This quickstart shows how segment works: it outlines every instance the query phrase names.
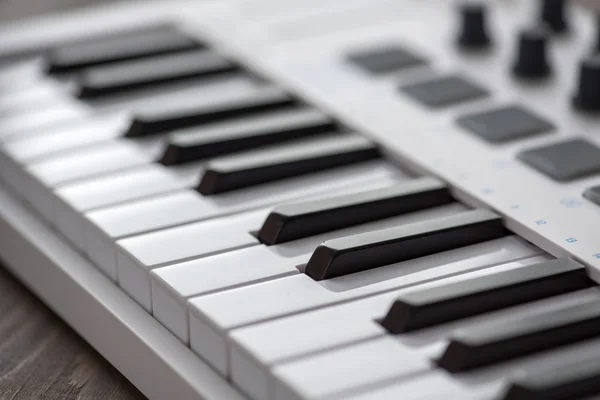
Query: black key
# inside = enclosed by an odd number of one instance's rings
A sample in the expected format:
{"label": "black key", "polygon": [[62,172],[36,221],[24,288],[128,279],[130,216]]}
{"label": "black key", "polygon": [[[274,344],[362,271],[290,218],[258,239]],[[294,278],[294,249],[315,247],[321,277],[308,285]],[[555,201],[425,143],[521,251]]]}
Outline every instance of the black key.
{"label": "black key", "polygon": [[452,336],[451,340],[444,353],[438,361],[439,366],[451,372],[458,372],[465,371],[548,349],[574,343],[600,335],[600,300],[595,300],[538,314],[527,318],[517,317],[500,318],[493,321],[488,321],[463,329]]}
{"label": "black key", "polygon": [[401,86],[400,90],[415,100],[424,105],[433,108],[438,108],[455,105],[464,102],[477,100],[489,96],[488,91],[477,84],[461,76],[455,75],[450,76],[440,77],[422,82]]}
{"label": "black key", "polygon": [[141,89],[153,85],[174,82],[186,79],[220,75],[234,72],[239,69],[235,64],[212,52],[203,50],[199,50],[145,58],[143,59],[89,68],[82,71],[79,80],[80,91],[79,98],[86,99],[137,89]]}
{"label": "black key", "polygon": [[238,151],[247,150],[263,146],[324,133],[336,130],[336,124],[331,118],[316,110],[308,108],[293,108],[291,109],[259,114],[255,116],[236,119],[225,123],[212,125],[200,128],[193,128],[176,132],[169,136],[168,146],[161,160],[164,165],[173,165],[222,155]]}
{"label": "black key", "polygon": [[457,123],[468,131],[490,143],[503,143],[548,133],[554,129],[553,125],[541,117],[526,109],[520,106],[512,105],[488,111],[463,116],[458,119]]}
{"label": "black key", "polygon": [[590,201],[597,205],[600,205],[600,186],[597,185],[589,188],[584,191],[583,196]]}
{"label": "black key", "polygon": [[269,182],[368,160],[380,157],[376,144],[361,136],[353,134],[336,134],[317,139],[304,140],[228,156],[212,160],[206,164],[204,175],[197,190],[205,196]]}
{"label": "black key", "polygon": [[139,137],[157,134],[197,125],[220,121],[225,119],[244,116],[259,112],[284,108],[297,104],[296,100],[277,88],[268,88],[255,93],[244,93],[222,102],[214,103],[209,103],[203,98],[197,99],[198,103],[178,104],[165,104],[160,107],[152,107],[148,109],[136,111],[134,121],[124,136],[131,137]]}
{"label": "black key", "polygon": [[426,65],[426,60],[420,56],[413,53],[412,51],[401,46],[393,45],[388,45],[375,48],[354,52],[347,57],[349,62],[364,70],[369,73],[377,75],[399,71],[404,69]]}
{"label": "black key", "polygon": [[305,274],[316,280],[322,280],[350,274],[433,254],[502,237],[507,233],[499,216],[487,210],[474,210],[455,215],[424,222],[404,225],[326,241],[316,248],[306,267]]}
{"label": "black key", "polygon": [[584,139],[572,139],[565,141],[524,151],[518,154],[518,158],[526,163],[538,171],[555,180],[563,182],[572,180],[600,173],[600,148],[594,144]]}
{"label": "black key", "polygon": [[270,213],[258,234],[259,240],[265,244],[272,245],[364,223],[446,204],[454,202],[446,186],[435,178],[423,178],[372,191],[352,194],[326,199],[310,201],[294,204],[289,204],[277,207]]}
{"label": "black key", "polygon": [[167,54],[194,49],[202,47],[197,41],[171,27],[156,27],[147,29],[102,37],[95,38],[57,48],[48,55],[48,73],[67,73],[88,67],[107,64],[111,62],[132,60],[155,55]]}
{"label": "black key", "polygon": [[581,399],[585,396],[600,394],[600,358],[596,348],[587,354],[561,355],[559,360],[543,366],[535,371],[527,373],[519,379],[514,379],[502,399],[507,400],[568,400]]}
{"label": "black key", "polygon": [[411,331],[524,303],[593,286],[596,284],[588,277],[584,266],[570,259],[557,259],[504,272],[453,283],[440,287],[408,293],[396,299],[382,323],[389,332],[396,334]]}

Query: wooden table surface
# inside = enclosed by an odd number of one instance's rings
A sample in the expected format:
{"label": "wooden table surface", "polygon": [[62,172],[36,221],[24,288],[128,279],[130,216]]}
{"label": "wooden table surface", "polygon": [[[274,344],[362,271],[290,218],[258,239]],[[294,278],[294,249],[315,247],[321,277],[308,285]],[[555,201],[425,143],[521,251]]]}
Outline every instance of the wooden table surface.
{"label": "wooden table surface", "polygon": [[145,399],[142,394],[68,326],[5,270],[0,265],[0,400],[25,399],[58,400],[91,399],[122,400]]}

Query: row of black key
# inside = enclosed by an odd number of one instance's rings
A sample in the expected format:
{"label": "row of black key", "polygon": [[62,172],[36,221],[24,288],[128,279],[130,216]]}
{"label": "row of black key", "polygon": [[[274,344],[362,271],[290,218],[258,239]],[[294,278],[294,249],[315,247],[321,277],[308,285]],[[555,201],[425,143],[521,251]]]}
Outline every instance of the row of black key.
{"label": "row of black key", "polygon": [[169,54],[204,48],[205,46],[196,39],[184,34],[171,25],[156,25],[119,32],[108,35],[90,38],[77,42],[64,45],[50,51],[47,57],[46,66],[47,71],[52,74],[61,74],[78,72],[85,68],[111,64],[119,62],[140,59],[153,56]]}
{"label": "row of black key", "polygon": [[[379,157],[377,146],[362,137],[335,132],[334,122],[308,111],[308,120],[277,127],[277,115],[269,115],[275,126],[246,130],[232,128],[220,141],[218,136],[193,138],[193,132],[184,132],[174,135],[162,159],[165,164],[189,162],[278,143],[275,147],[210,160],[199,188],[203,194],[212,194]],[[318,280],[354,273],[500,237],[507,234],[500,217],[488,211],[474,210],[446,218],[336,239],[324,243],[316,249],[305,270],[308,275]],[[392,333],[413,330],[468,316],[591,286],[583,267],[569,260],[560,260],[522,270],[518,276],[508,273],[429,293],[411,294],[412,298],[397,300],[383,323]],[[271,244],[292,240],[365,222],[452,202],[448,190],[438,183],[418,181],[384,190],[286,206],[273,211],[258,234],[262,243]],[[464,371],[529,352],[537,351],[595,336],[598,316],[594,303],[569,313],[557,312],[541,316],[539,323],[510,329],[505,325],[476,327],[454,338],[439,361],[440,366],[450,371]],[[138,115],[127,136],[145,136],[231,118],[255,116],[258,122],[265,112],[279,111],[302,114],[295,99],[276,89],[259,96],[213,107],[187,107]],[[96,87],[98,95],[144,86],[154,81],[169,80],[169,74],[162,75],[160,66],[148,69],[146,75],[126,79],[128,74],[126,66],[98,67],[96,74],[87,74],[87,87]],[[192,50],[200,46],[166,45],[164,51],[154,52],[144,50],[132,53],[113,51],[110,59],[94,57],[90,49],[85,57],[63,56],[50,71],[63,72],[120,61]],[[215,68],[206,67],[207,75],[236,67],[213,58]],[[203,75],[197,68],[181,72],[181,78]],[[328,136],[315,140],[309,138],[303,143],[294,140],[319,134]],[[204,55],[188,53],[183,58]],[[106,72],[121,71],[121,77]],[[526,385],[522,384],[511,391],[520,390]],[[310,148],[319,141],[323,146]],[[160,59],[177,59],[179,55]],[[588,375],[593,366],[584,370]],[[531,347],[530,338],[537,344]]]}
{"label": "row of black key", "polygon": [[[450,284],[432,289],[410,292],[396,299],[381,323],[390,333],[396,335],[419,330],[544,299],[597,286],[588,276],[585,267],[570,259],[558,259]],[[452,334],[444,352],[437,361],[438,366],[452,373],[462,373],[546,350],[553,350],[600,336],[600,300],[593,298],[582,303],[539,312],[526,318],[508,313],[500,317],[472,324]],[[507,391],[505,400],[563,399],[569,400],[600,392],[599,385],[589,385],[590,379],[600,379],[600,369],[597,364],[587,361],[586,367],[566,372],[549,371],[544,368],[517,380]]]}
{"label": "row of black key", "polygon": [[[584,267],[571,259],[559,259],[426,290],[411,292],[397,299],[381,323],[390,333],[401,334],[556,296],[597,286],[588,276]],[[319,280],[363,271],[373,268],[499,237],[506,233],[498,216],[484,210],[473,210],[445,218],[331,240],[318,247],[305,269],[306,273]],[[477,323],[452,336],[449,344],[437,364],[452,373],[463,372],[545,350],[551,350],[597,337],[599,333],[600,301],[592,300],[583,304],[540,313],[527,319],[510,315],[496,320]],[[360,218],[351,218],[355,214],[368,214],[371,220],[413,211],[414,195],[420,196],[425,201],[452,201],[442,184],[433,180],[423,179],[389,188],[276,208],[267,219],[258,236],[275,237],[279,234],[286,235],[292,240],[327,230],[339,228],[338,222],[344,217],[350,217],[348,224],[359,224]],[[590,360],[591,367],[581,368],[580,373],[562,374],[558,380],[552,381],[536,376],[515,383],[508,392],[506,399],[539,399],[543,398],[574,399],[581,395],[597,393],[586,384],[600,372]],[[333,273],[320,277],[313,271],[317,268],[332,268]],[[338,242],[348,244],[347,257],[340,257]],[[545,385],[536,388],[527,383],[534,379],[545,381]],[[378,216],[379,208],[389,200],[388,212]]]}
{"label": "row of black key", "polygon": [[[233,95],[222,101],[214,101],[201,97],[156,104],[138,108],[134,113],[134,119],[124,136],[132,138],[141,138],[172,132],[160,161],[166,165],[208,160],[197,190],[206,196],[378,158],[379,150],[375,144],[357,135],[345,132],[330,118],[306,106],[284,91],[273,86],[265,85],[258,90]],[[56,51],[50,62],[52,72],[78,72],[81,86],[80,97],[88,98],[126,92],[133,89],[144,88],[187,78],[209,77],[214,75],[241,71],[235,64],[199,46],[178,46],[184,41],[179,33],[163,31],[139,33],[121,39],[118,46],[107,52],[107,45],[114,45],[116,38],[100,40],[82,50],[80,45]],[[148,40],[158,37],[162,40],[153,53]],[[311,138],[320,135],[324,138]]]}
{"label": "row of black key", "polygon": [[[49,59],[50,70],[56,72],[79,71],[79,95],[83,98],[92,98],[190,78],[208,77],[220,74],[241,72],[239,66],[209,50],[203,45],[171,28],[165,27],[151,31],[132,32],[128,35],[99,40],[56,50]],[[224,118],[243,115],[268,109],[288,106],[295,102],[281,93],[273,95],[266,91],[264,98],[240,99],[238,104],[225,104],[212,110],[206,108],[205,104],[189,104],[183,109],[175,109],[140,111],[127,134],[132,137],[150,135],[210,122]],[[556,180],[570,180],[600,172],[600,149],[586,141],[578,139],[523,152],[518,156],[521,160]],[[463,116],[456,121],[467,130],[493,143],[498,143],[554,131],[553,125],[531,111],[519,106],[508,106],[479,113]],[[402,91],[416,100],[429,106],[444,106],[487,96],[488,92],[462,76],[446,76],[403,86]],[[393,70],[422,65],[424,60],[417,63],[405,61],[419,59],[406,49],[391,47],[372,54],[368,52],[364,54],[358,53],[351,57],[351,61],[364,68],[373,59],[385,59]]]}
{"label": "row of black key", "polygon": [[234,63],[209,50],[194,50],[178,53],[151,57],[127,62],[122,62],[112,65],[93,67],[82,70],[78,77],[79,92],[78,97],[84,99],[90,99],[136,89],[142,89],[152,85],[164,84],[194,78],[201,78],[236,73],[241,69]]}
{"label": "row of black key", "polygon": [[166,25],[140,29],[102,37],[97,37],[62,46],[51,51],[47,57],[47,69],[50,74],[58,74],[74,80],[76,84],[78,97],[86,100],[126,93],[134,90],[193,79],[213,77],[218,75],[235,74],[245,72],[236,63],[208,48],[195,38],[181,32],[173,26]]}
{"label": "row of black key", "polygon": [[[239,123],[219,138],[224,130],[194,134],[194,130],[179,132],[172,136],[161,162],[168,165],[210,158],[199,189],[203,194],[213,194],[379,157],[377,146],[367,140],[355,135],[334,133],[336,123],[311,109],[300,108],[293,98],[275,87],[256,95],[243,96],[228,103],[208,105],[204,102],[173,107],[167,106],[138,114],[127,134],[131,137],[144,136],[171,131],[179,128],[238,118]],[[233,65],[213,56],[199,44],[192,45],[177,32],[167,29],[160,29],[155,32],[137,32],[125,38],[111,38],[86,45],[57,50],[51,58],[51,72],[62,72],[97,67],[98,76],[103,76],[103,71],[121,71],[126,78],[149,82],[167,72],[165,67],[172,60],[193,60],[206,57],[208,70],[233,67]],[[342,274],[353,268],[345,260],[354,260],[357,255],[380,253],[369,264],[375,267],[396,259],[395,255],[380,257],[384,254],[403,253],[405,258],[428,252],[420,249],[430,247],[429,240],[438,251],[491,239],[506,234],[497,216],[472,214],[473,220],[462,216],[437,226],[419,228],[451,237],[453,241],[442,246],[435,239],[423,239],[422,232],[401,231],[388,233],[386,246],[380,249],[367,234],[358,244],[339,242],[327,243],[317,250],[306,271],[318,280]],[[283,142],[317,134],[326,136],[315,141],[293,142],[288,145]],[[279,145],[241,154],[235,152],[277,143]],[[146,67],[147,74],[134,75],[131,66]],[[230,153],[235,155],[214,159],[213,157]],[[411,256],[406,251],[396,251],[406,245]],[[155,40],[159,44],[154,48],[148,43]],[[118,81],[119,74],[114,74],[114,82]]]}

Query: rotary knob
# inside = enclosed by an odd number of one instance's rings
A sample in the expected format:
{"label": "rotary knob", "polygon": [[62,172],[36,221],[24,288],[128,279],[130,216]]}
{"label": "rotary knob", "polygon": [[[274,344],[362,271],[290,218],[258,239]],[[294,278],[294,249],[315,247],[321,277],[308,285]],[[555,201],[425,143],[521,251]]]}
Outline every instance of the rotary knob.
{"label": "rotary knob", "polygon": [[541,0],[541,21],[545,24],[555,33],[561,33],[568,30],[568,26],[566,18],[566,0]]}
{"label": "rotary knob", "polygon": [[486,12],[486,7],[482,4],[469,2],[461,5],[460,10],[462,21],[462,29],[458,38],[458,43],[460,47],[468,49],[482,49],[488,47],[491,42],[487,29]]}
{"label": "rotary knob", "polygon": [[547,77],[551,72],[551,68],[548,61],[547,52],[548,34],[546,29],[541,26],[536,28],[523,30],[518,37],[517,55],[515,63],[513,67],[513,73],[520,78],[531,79],[537,79]]}
{"label": "rotary knob", "polygon": [[600,55],[594,55],[582,61],[580,67],[578,91],[573,100],[575,107],[583,111],[593,112],[594,111],[600,111]]}

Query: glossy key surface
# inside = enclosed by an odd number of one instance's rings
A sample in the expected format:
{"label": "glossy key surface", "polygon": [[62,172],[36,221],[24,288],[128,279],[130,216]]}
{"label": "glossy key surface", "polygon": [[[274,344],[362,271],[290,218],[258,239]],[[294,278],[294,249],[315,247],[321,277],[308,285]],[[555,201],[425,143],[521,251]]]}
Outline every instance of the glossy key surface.
{"label": "glossy key surface", "polygon": [[337,229],[359,223],[449,203],[453,200],[443,183],[433,178],[424,178],[376,190],[360,192],[328,199],[286,205],[275,208],[270,214],[258,233],[258,237],[263,243],[271,245],[288,241],[330,230]]}
{"label": "glossy key surface", "polygon": [[48,58],[48,72],[53,73],[67,73],[86,67],[105,64],[118,61],[137,59],[152,55],[172,53],[196,48],[200,46],[198,42],[190,37],[179,32],[172,27],[160,26],[141,30],[125,32],[91,39],[60,47],[52,51]]}
{"label": "glossy key surface", "polygon": [[143,59],[84,69],[80,74],[78,79],[79,91],[78,98],[87,99],[128,91],[186,79],[212,76],[234,72],[238,69],[235,64],[216,53],[204,50],[199,50],[145,58]]}
{"label": "glossy key surface", "polygon": [[211,195],[300,175],[358,163],[378,158],[380,154],[376,144],[357,134],[333,134],[314,139],[307,139],[247,152],[235,154],[211,160],[206,165],[206,170],[198,187],[199,192],[205,195]]}
{"label": "glossy key surface", "polygon": [[506,232],[498,215],[486,210],[473,210],[453,216],[421,223],[417,223],[330,240],[323,243],[316,249],[307,265],[305,273],[316,281],[350,274],[399,262],[494,239],[504,236]]}
{"label": "glossy key surface", "polygon": [[162,163],[166,165],[179,164],[195,160],[201,160],[226,154],[291,140],[330,132],[336,130],[336,125],[333,120],[318,110],[304,107],[257,113],[256,115],[234,119],[229,121],[211,124],[207,126],[177,131],[169,135],[167,147],[161,159]]}
{"label": "glossy key surface", "polygon": [[593,300],[588,302],[537,314],[528,318],[513,317],[499,318],[498,320],[482,323],[457,332],[453,336],[450,343],[438,362],[441,367],[451,372],[457,372],[469,370],[527,354],[549,349],[595,337],[600,335],[600,301]]}
{"label": "glossy key surface", "polygon": [[274,87],[265,87],[265,89],[239,93],[234,93],[230,96],[220,99],[215,102],[205,98],[189,98],[169,103],[155,103],[135,111],[135,119],[125,135],[129,137],[147,136],[201,124],[220,121],[224,119],[248,115],[253,113],[287,107],[296,104],[296,101],[283,91]]}
{"label": "glossy key surface", "polygon": [[396,299],[382,323],[385,328],[392,333],[397,333],[421,329],[448,321],[478,314],[542,298],[592,286],[593,282],[587,275],[584,266],[570,259],[558,259],[526,267],[455,283],[451,283],[445,286],[408,293]]}

